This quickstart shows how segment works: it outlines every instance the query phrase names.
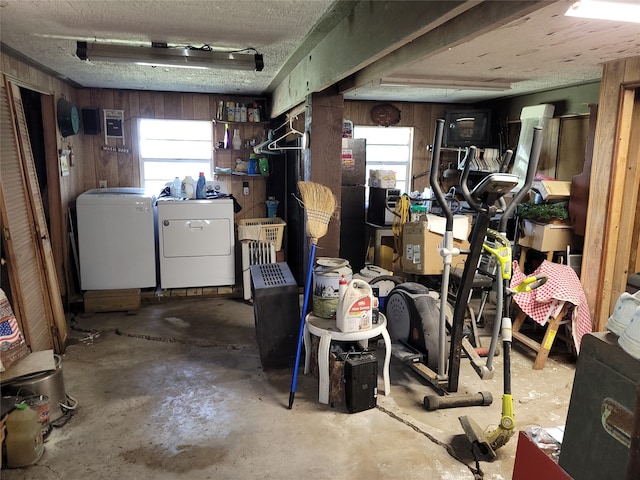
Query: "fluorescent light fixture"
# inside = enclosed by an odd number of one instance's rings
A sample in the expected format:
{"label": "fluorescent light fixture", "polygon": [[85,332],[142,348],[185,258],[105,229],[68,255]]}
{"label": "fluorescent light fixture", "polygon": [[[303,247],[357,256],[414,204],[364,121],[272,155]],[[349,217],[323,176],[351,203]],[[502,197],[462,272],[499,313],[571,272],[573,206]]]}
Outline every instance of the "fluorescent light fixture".
{"label": "fluorescent light fixture", "polygon": [[98,62],[119,63],[179,68],[248,70],[262,71],[264,66],[262,55],[257,53],[227,52],[190,48],[177,48],[150,46],[135,46],[91,43],[78,41],[76,54],[80,59]]}
{"label": "fluorescent light fixture", "polygon": [[593,19],[640,23],[640,2],[637,0],[578,0],[573,2],[565,14],[565,16],[569,16]]}
{"label": "fluorescent light fixture", "polygon": [[383,77],[380,82],[380,86],[401,87],[410,87],[423,88],[444,89],[471,90],[503,91],[511,89],[511,83],[505,82],[473,80],[469,79],[413,77],[397,77]]}

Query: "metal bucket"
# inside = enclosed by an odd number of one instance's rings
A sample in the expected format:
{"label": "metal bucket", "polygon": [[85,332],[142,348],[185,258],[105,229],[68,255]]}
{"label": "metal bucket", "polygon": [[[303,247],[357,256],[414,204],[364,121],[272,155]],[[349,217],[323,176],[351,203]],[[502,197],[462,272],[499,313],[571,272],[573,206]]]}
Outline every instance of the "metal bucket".
{"label": "metal bucket", "polygon": [[313,284],[313,312],[316,316],[324,318],[330,318],[334,316],[336,312],[338,302],[339,286],[339,281],[343,275],[348,283],[352,278],[352,270],[347,259],[321,257],[317,259],[313,272],[314,283]]}
{"label": "metal bucket", "polygon": [[5,388],[8,395],[22,395],[26,392],[36,395],[43,395],[49,398],[49,421],[53,422],[63,416],[64,412],[60,405],[66,405],[67,401],[63,378],[61,357],[58,355],[54,355],[56,369],[23,376],[10,381],[7,385],[3,385],[2,389],[4,394]]}

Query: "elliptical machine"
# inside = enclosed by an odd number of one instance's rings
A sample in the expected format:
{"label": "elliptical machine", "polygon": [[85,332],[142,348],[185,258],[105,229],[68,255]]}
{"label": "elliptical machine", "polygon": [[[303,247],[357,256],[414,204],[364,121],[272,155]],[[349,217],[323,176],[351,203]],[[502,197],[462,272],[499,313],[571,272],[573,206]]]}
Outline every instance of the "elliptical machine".
{"label": "elliptical machine", "polygon": [[[483,247],[497,259],[499,266],[496,287],[496,310],[491,348],[495,348],[498,338],[498,334],[502,332],[503,348],[503,388],[501,420],[494,430],[482,430],[476,422],[469,416],[460,416],[459,420],[464,431],[471,444],[474,457],[478,460],[482,459],[491,460],[496,459],[496,450],[506,444],[515,432],[515,420],[511,387],[510,357],[512,337],[512,325],[510,314],[511,294],[531,291],[543,285],[547,279],[544,275],[528,277],[517,286],[509,286],[512,275],[512,251],[510,243],[506,237],[507,223],[513,214],[516,207],[528,193],[536,171],[540,152],[542,136],[542,127],[535,127],[531,152],[527,172],[527,177],[524,185],[504,210],[498,226],[498,231],[489,230],[487,235],[493,239],[495,244],[494,248],[486,246]],[[494,358],[490,350],[490,359]]]}
{"label": "elliptical machine", "polygon": [[[427,350],[427,364],[420,364],[413,358],[408,365],[433,385],[442,396],[425,396],[424,407],[429,410],[462,406],[489,405],[493,402],[490,392],[462,395],[448,395],[458,391],[459,371],[463,345],[475,368],[482,378],[491,378],[493,371],[491,364],[499,334],[500,325],[495,325],[488,363],[483,363],[463,334],[467,305],[490,220],[499,210],[495,203],[518,184],[518,176],[501,171],[488,173],[470,192],[468,186],[470,168],[476,152],[475,147],[471,147],[461,178],[460,186],[465,200],[477,214],[470,238],[470,245],[456,298],[455,307],[450,317],[450,341],[448,345],[446,336],[449,280],[452,258],[461,252],[453,246],[453,215],[439,183],[439,162],[444,120],[436,120],[430,181],[437,201],[447,220],[441,252],[443,264],[442,282],[438,309],[436,300],[430,297],[427,288],[417,283],[400,284],[387,296],[387,316],[389,333],[394,340],[418,342],[418,350]],[[531,150],[536,162],[530,162],[526,182],[521,191],[526,194],[535,173],[539,151],[539,145]],[[511,202],[504,221],[506,226],[506,222],[521,197]],[[508,150],[501,165],[508,165],[512,154]],[[407,331],[419,333],[406,340]]]}

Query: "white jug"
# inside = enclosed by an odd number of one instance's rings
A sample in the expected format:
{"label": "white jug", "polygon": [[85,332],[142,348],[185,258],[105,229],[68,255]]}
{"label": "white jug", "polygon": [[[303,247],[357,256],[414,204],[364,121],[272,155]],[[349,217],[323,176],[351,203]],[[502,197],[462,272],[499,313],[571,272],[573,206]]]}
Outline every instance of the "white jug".
{"label": "white jug", "polygon": [[191,176],[186,176],[182,182],[182,195],[184,198],[193,199],[195,198],[196,190],[196,183]]}
{"label": "white jug", "polygon": [[353,279],[347,284],[343,296],[339,299],[336,314],[336,325],[339,330],[343,332],[353,332],[365,330],[372,328],[372,314],[374,303],[373,292],[370,285],[366,282],[358,279]]}

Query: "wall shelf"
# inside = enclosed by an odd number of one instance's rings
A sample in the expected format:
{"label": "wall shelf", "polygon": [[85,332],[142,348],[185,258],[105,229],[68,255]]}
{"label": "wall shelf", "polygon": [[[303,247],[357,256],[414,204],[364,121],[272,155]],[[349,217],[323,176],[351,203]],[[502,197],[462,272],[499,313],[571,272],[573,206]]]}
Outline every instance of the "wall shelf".
{"label": "wall shelf", "polygon": [[237,178],[237,179],[250,177],[251,178],[267,178],[268,176],[269,175],[255,174],[250,174],[234,172],[229,174],[230,173],[219,173],[221,172],[215,173],[214,171],[214,176],[218,177],[227,178]]}
{"label": "wall shelf", "polygon": [[230,121],[215,119],[213,121],[214,124],[226,124],[232,126],[241,126],[254,125],[258,126],[260,125],[264,126],[269,125],[270,121],[250,122]]}

